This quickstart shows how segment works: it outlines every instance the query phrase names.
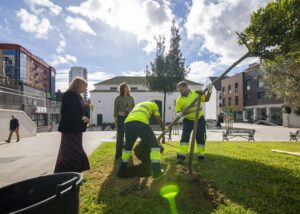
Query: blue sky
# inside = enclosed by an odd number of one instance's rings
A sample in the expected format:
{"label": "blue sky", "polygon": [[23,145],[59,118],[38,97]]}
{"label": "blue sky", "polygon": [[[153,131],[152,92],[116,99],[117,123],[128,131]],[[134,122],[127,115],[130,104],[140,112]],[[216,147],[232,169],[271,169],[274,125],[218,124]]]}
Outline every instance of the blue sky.
{"label": "blue sky", "polygon": [[[71,66],[82,66],[88,69],[89,88],[92,89],[94,83],[119,75],[142,75],[146,65],[154,58],[155,50],[155,37],[162,35],[166,37],[167,47],[170,34],[172,19],[176,18],[182,39],[181,44],[181,49],[186,60],[186,66],[191,69],[188,78],[198,82],[203,82],[209,76],[217,75],[247,51],[244,47],[238,45],[235,32],[240,32],[248,25],[251,12],[264,5],[269,0],[191,0],[187,1],[175,0],[79,0],[66,1],[58,0],[0,0],[0,43],[18,43],[56,68],[57,72],[57,88],[63,90],[68,86],[68,72]],[[231,73],[237,72],[247,67],[249,63],[257,61],[257,59],[247,59]]]}

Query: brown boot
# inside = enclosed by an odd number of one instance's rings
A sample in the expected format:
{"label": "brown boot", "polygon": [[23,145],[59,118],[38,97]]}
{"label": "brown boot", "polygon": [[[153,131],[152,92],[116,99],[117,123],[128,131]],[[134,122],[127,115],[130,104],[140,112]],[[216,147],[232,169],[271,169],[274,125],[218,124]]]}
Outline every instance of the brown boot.
{"label": "brown boot", "polygon": [[5,140],[5,142],[10,143],[10,141],[9,140]]}

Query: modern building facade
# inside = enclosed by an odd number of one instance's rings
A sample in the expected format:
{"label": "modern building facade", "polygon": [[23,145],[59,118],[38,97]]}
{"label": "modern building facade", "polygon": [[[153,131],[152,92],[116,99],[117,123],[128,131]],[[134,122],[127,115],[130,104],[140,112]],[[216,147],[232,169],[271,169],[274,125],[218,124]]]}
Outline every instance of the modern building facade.
{"label": "modern building facade", "polygon": [[20,110],[26,113],[27,117],[35,123],[38,128],[38,131],[48,131],[53,128],[55,129],[59,121],[60,115],[60,103],[55,101],[55,78],[56,72],[55,68],[50,66],[44,60],[37,56],[36,56],[20,45],[14,44],[0,44],[0,110]]}
{"label": "modern building facade", "polygon": [[[91,102],[93,107],[91,112],[92,118],[92,123],[96,125],[100,125],[103,123],[109,123],[114,122],[113,112],[114,104],[114,99],[119,95],[118,88],[119,84],[123,82],[127,82],[129,86],[131,91],[131,95],[135,98],[135,103],[137,103],[149,100],[155,100],[159,107],[162,114],[164,103],[164,97],[163,93],[155,91],[150,91],[146,85],[147,81],[145,77],[136,77],[122,76],[118,76],[96,84],[95,85],[95,90],[90,91]],[[177,98],[180,94],[176,91],[167,94],[166,103],[166,114],[165,116],[166,122],[171,122],[175,119],[176,115],[175,110],[175,102]],[[198,90],[202,88],[202,84],[197,83],[187,80],[190,88]]]}
{"label": "modern building facade", "polygon": [[234,121],[239,122],[248,122],[265,121],[280,125],[282,124],[282,110],[283,100],[277,100],[267,95],[267,93],[263,82],[259,76],[260,65],[256,63],[250,65],[247,69],[242,72],[226,78],[221,81],[222,93],[222,108],[225,113],[232,113]]}
{"label": "modern building facade", "polygon": [[[81,77],[86,80],[88,80],[88,76],[87,72],[88,73],[86,68],[82,67],[71,67],[71,69],[69,73],[69,82],[70,84],[72,80],[76,77]],[[86,90],[83,95],[84,99],[85,100],[86,100],[88,95]]]}
{"label": "modern building facade", "polygon": [[245,95],[243,118],[248,121],[257,121],[262,120],[271,122],[277,124],[282,124],[282,110],[283,100],[277,100],[269,95],[267,93],[263,82],[259,76],[259,72],[260,66],[259,64],[252,64],[248,69],[244,71]]}
{"label": "modern building facade", "polygon": [[244,72],[233,75],[233,76],[226,78],[221,81],[222,107],[223,112],[226,113],[232,112],[235,121],[242,121],[243,119],[244,96],[244,83],[243,85],[244,77]]}
{"label": "modern building facade", "polygon": [[3,79],[20,80],[23,84],[42,90],[44,90],[48,99],[54,99],[55,93],[55,76],[56,72],[55,68],[47,64],[44,60],[37,56],[33,54],[29,51],[20,45],[14,44],[0,43],[0,57],[1,61],[0,66],[0,76]]}

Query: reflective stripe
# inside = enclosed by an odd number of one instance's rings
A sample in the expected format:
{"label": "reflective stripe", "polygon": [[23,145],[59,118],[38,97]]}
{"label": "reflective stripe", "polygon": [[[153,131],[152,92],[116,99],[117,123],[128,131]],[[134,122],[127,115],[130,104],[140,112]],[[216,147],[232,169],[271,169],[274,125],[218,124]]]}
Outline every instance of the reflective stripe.
{"label": "reflective stripe", "polygon": [[[180,144],[179,149],[179,153],[183,154],[187,154],[188,152],[188,147],[189,147],[188,143],[183,142],[181,143]],[[183,143],[185,144],[182,144]]]}
{"label": "reflective stripe", "polygon": [[153,110],[153,112],[160,112],[157,110]]}
{"label": "reflective stripe", "polygon": [[122,156],[122,162],[128,162],[131,156],[132,151],[130,151],[123,149]]}
{"label": "reflective stripe", "polygon": [[160,152],[160,148],[153,148],[151,149],[150,158],[153,163],[154,159],[156,161],[160,161],[160,156],[161,156]]}
{"label": "reflective stripe", "polygon": [[190,143],[188,142],[180,142],[180,145],[188,145]]}
{"label": "reflective stripe", "polygon": [[147,109],[149,111],[150,111],[149,107],[145,105],[141,105],[138,107],[143,107]]}
{"label": "reflective stripe", "polygon": [[141,110],[135,110],[131,112],[133,113],[137,112],[141,112],[144,113],[148,118],[148,115],[145,111]]}
{"label": "reflective stripe", "polygon": [[204,155],[205,153],[205,145],[199,144],[197,144],[198,150],[199,155]]}

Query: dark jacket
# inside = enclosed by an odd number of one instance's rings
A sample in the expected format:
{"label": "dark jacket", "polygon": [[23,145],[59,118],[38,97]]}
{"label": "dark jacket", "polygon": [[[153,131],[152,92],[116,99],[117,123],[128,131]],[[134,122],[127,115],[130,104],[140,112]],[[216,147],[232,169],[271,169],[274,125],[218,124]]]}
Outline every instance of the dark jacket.
{"label": "dark jacket", "polygon": [[61,119],[59,124],[58,131],[65,133],[78,133],[85,132],[87,124],[84,123],[82,119],[83,116],[86,116],[86,113],[84,104],[83,100],[81,96],[75,92],[71,91],[68,91],[63,94],[62,98],[61,113]]}
{"label": "dark jacket", "polygon": [[14,130],[19,127],[19,124],[18,119],[14,118],[15,119],[11,119],[10,122],[10,130]]}

